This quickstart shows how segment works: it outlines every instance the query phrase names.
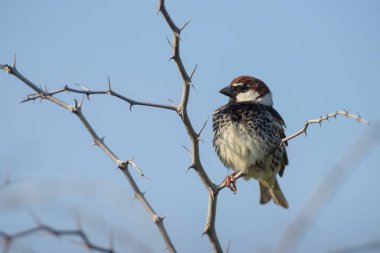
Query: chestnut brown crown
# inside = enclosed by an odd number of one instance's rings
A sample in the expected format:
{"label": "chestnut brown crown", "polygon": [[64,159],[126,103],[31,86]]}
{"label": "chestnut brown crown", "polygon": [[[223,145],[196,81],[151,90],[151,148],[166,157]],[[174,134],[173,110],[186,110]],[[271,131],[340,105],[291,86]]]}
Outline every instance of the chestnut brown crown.
{"label": "chestnut brown crown", "polygon": [[267,85],[261,80],[251,76],[239,76],[232,80],[229,86],[228,86],[219,91],[221,93],[229,97],[230,97],[230,103],[239,102],[245,102],[247,101],[254,102],[269,106],[273,106],[272,96],[271,92]]}

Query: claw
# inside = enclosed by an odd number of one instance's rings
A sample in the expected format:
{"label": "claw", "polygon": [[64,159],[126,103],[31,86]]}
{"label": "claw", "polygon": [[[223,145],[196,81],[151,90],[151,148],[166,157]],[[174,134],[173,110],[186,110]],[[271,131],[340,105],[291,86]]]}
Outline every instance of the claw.
{"label": "claw", "polygon": [[225,179],[225,183],[226,187],[230,188],[231,191],[235,194],[237,190],[236,183],[236,179],[235,179],[233,174],[228,176]]}

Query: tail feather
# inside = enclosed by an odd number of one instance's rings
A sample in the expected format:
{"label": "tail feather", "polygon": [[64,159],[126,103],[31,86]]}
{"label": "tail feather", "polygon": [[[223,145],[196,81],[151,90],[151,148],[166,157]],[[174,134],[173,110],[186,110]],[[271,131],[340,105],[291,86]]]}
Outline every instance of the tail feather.
{"label": "tail feather", "polygon": [[263,180],[259,182],[261,192],[260,203],[264,204],[270,201],[271,197],[273,199],[274,203],[282,207],[287,209],[289,206],[287,201],[281,190],[276,178],[275,179],[272,188],[268,182]]}
{"label": "tail feather", "polygon": [[260,180],[259,182],[260,190],[260,204],[265,204],[269,202],[272,198],[270,193],[269,188],[264,185],[263,184]]}

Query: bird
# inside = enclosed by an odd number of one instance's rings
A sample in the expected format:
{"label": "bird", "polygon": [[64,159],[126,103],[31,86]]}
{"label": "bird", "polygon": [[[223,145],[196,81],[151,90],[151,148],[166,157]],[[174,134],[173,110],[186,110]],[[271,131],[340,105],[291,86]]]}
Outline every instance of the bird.
{"label": "bird", "polygon": [[260,204],[267,204],[272,198],[274,203],[286,209],[289,207],[288,203],[277,181],[277,174],[282,177],[286,166],[289,164],[286,148],[287,142],[282,143],[282,139],[285,138],[285,122],[281,116],[273,107],[272,93],[266,84],[260,79],[250,76],[238,76],[231,81],[230,85],[220,90],[220,93],[229,97],[228,103],[215,110],[212,116],[213,126],[213,145],[218,157],[226,167],[234,171],[230,176],[225,177],[225,185],[229,187],[234,192],[236,192],[236,188],[234,175],[241,171],[245,180],[253,178],[258,181],[260,190]]}

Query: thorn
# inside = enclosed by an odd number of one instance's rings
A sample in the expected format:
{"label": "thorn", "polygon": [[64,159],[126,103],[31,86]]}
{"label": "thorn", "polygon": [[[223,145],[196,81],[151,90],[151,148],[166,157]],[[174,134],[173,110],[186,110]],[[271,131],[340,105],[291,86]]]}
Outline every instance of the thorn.
{"label": "thorn", "polygon": [[191,150],[189,150],[186,146],[182,145],[182,146],[187,152],[190,156],[191,157],[192,157],[192,153]]}
{"label": "thorn", "polygon": [[182,32],[183,28],[184,30],[186,26],[192,21],[193,17],[189,17],[191,18],[182,26],[183,27],[179,29],[179,32]]}
{"label": "thorn", "polygon": [[130,164],[142,177],[145,177],[144,173],[142,171],[132,160],[128,160],[126,165]]}
{"label": "thorn", "polygon": [[199,138],[204,129],[208,122],[209,118],[207,118],[201,129],[197,135],[198,135],[197,138]]}
{"label": "thorn", "polygon": [[104,136],[100,138],[100,140],[103,144],[104,143],[105,137],[106,136]]}
{"label": "thorn", "polygon": [[38,226],[44,225],[43,224],[43,222],[41,220],[34,211],[35,210],[30,210],[30,213],[34,221],[35,221]]}
{"label": "thorn", "polygon": [[194,74],[195,74],[196,70],[197,70],[198,64],[196,64],[190,76],[190,79],[192,79]]}
{"label": "thorn", "polygon": [[196,165],[192,164],[187,168],[186,173],[192,169],[196,170],[195,169],[195,166]]}
{"label": "thorn", "polygon": [[171,106],[176,106],[176,105],[173,100],[169,99],[167,100],[173,105]]}
{"label": "thorn", "polygon": [[168,37],[167,35],[166,37],[167,41],[171,48],[173,49],[173,46]]}
{"label": "thorn", "polygon": [[78,109],[78,103],[77,99],[74,99],[75,104],[75,108]]}
{"label": "thorn", "polygon": [[171,60],[175,60],[175,55],[171,56],[168,60],[169,63]]}
{"label": "thorn", "polygon": [[86,91],[89,91],[89,89],[82,85],[78,83],[73,83],[82,89]]}
{"label": "thorn", "polygon": [[132,103],[130,103],[129,110],[130,108],[130,112],[132,112],[132,108],[134,104]]}
{"label": "thorn", "polygon": [[209,228],[205,228],[204,232],[203,232],[201,237],[203,238],[203,236],[208,235],[210,233],[210,229]]}
{"label": "thorn", "polygon": [[109,91],[112,91],[110,78],[107,74],[108,85]]}
{"label": "thorn", "polygon": [[11,66],[11,68],[16,69],[16,52],[14,55],[13,62]]}
{"label": "thorn", "polygon": [[84,101],[85,95],[83,95],[81,102],[80,100],[79,108],[83,108],[82,107]]}
{"label": "thorn", "polygon": [[167,218],[169,214],[167,212],[166,214],[161,217],[160,216],[161,221],[163,221]]}

